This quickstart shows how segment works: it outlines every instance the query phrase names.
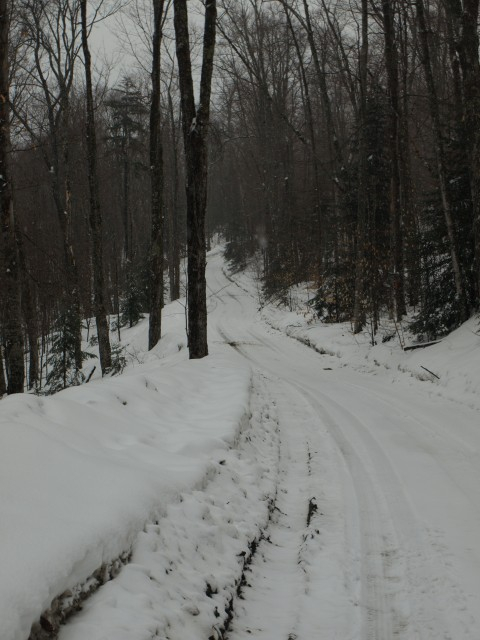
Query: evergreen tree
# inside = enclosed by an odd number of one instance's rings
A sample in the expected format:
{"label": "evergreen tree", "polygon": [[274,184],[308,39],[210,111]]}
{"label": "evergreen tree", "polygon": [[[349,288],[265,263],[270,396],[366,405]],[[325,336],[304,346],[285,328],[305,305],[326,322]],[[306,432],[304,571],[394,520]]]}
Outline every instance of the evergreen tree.
{"label": "evergreen tree", "polygon": [[129,269],[126,276],[126,283],[124,293],[121,302],[120,326],[134,327],[143,317],[143,313],[148,310],[148,306],[149,292],[147,283],[148,271],[148,267],[143,269],[137,267]]}
{"label": "evergreen tree", "polygon": [[[76,386],[81,384],[85,381],[85,377],[81,370],[76,366],[75,351],[75,344],[77,332],[76,323],[76,315],[72,309],[68,307],[61,310],[54,325],[51,350],[47,358],[47,371],[46,382],[48,387],[49,393],[54,393],[71,386]],[[82,360],[94,357],[90,352],[82,351]]]}

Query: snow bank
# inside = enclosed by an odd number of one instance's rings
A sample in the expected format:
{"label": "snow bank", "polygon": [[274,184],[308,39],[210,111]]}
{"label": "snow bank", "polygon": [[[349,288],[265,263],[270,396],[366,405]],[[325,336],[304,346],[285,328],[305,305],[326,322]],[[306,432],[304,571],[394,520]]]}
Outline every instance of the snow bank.
{"label": "snow bank", "polygon": [[408,322],[399,323],[383,320],[375,337],[376,344],[372,345],[372,338],[368,330],[354,336],[350,323],[327,324],[320,322],[314,315],[307,301],[313,297],[313,291],[303,285],[292,288],[290,295],[290,311],[283,306],[269,304],[262,308],[261,316],[269,325],[310,346],[325,356],[325,367],[336,368],[347,365],[360,371],[390,376],[393,381],[405,373],[417,379],[430,383],[433,391],[480,409],[480,327],[479,318],[472,318],[436,344],[423,348],[405,351],[402,347],[414,344],[417,340],[408,332]]}
{"label": "snow bank", "polygon": [[228,450],[214,465],[208,482],[202,491],[191,491],[181,495],[181,500],[168,506],[165,514],[158,522],[147,525],[137,538],[131,560],[114,580],[107,583],[85,603],[81,613],[73,617],[60,633],[59,640],[142,640],[146,638],[168,638],[172,640],[196,640],[222,636],[232,611],[232,602],[255,547],[252,541],[258,540],[262,529],[266,527],[273,506],[278,468],[278,450],[277,423],[261,383],[257,379],[252,401],[250,421],[245,423],[235,448]]}
{"label": "snow bank", "polygon": [[248,410],[250,370],[232,350],[197,361],[187,361],[185,350],[159,362],[160,354],[155,352],[146,363],[126,371],[121,377],[96,381],[49,397],[12,396],[1,401],[0,410],[0,613],[2,640],[26,640],[33,623],[58,595],[84,581],[103,564],[108,564],[130,548],[145,524],[157,520],[184,491],[202,488],[211,471],[238,437],[240,427]]}

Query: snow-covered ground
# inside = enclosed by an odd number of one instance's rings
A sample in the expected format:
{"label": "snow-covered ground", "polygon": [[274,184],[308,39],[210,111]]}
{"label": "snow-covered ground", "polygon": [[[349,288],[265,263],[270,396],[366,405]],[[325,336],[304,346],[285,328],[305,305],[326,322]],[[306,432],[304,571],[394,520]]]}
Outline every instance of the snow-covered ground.
{"label": "snow-covered ground", "polygon": [[392,380],[399,379],[404,372],[418,380],[433,383],[432,393],[437,392],[480,409],[480,317],[474,317],[437,343],[425,348],[408,349],[421,343],[408,331],[408,321],[396,322],[383,318],[373,341],[368,323],[362,333],[354,335],[350,324],[325,324],[317,320],[309,302],[316,292],[307,285],[291,288],[288,310],[282,305],[269,305],[262,308],[261,316],[269,325],[310,346],[325,355],[333,356],[337,366],[346,366],[377,375],[387,375]]}
{"label": "snow-covered ground", "polygon": [[[308,292],[299,289],[292,313],[273,306],[261,308],[256,284],[248,273],[229,276],[219,247],[209,254],[207,277],[209,292],[209,358],[193,362],[187,361],[182,303],[165,307],[164,338],[154,353],[146,354],[146,320],[124,335],[132,361],[121,377],[97,381],[49,397],[17,396],[0,401],[0,639],[26,640],[31,627],[62,593],[61,607],[103,580],[100,573],[120,573],[98,589],[60,631],[59,640],[116,640],[228,638],[362,640],[475,640],[480,634],[480,340],[473,320],[437,345],[404,353],[399,343],[411,340],[404,328],[397,327],[391,340],[371,347],[369,336],[353,336],[348,325],[322,325],[313,319],[305,303]],[[45,637],[53,637],[55,617],[49,611],[42,621]]]}
{"label": "snow-covered ground", "polygon": [[201,490],[219,471],[229,449],[237,442],[249,416],[250,368],[230,349],[219,350],[207,360],[189,362],[185,345],[182,305],[176,302],[165,309],[165,342],[150,354],[145,354],[147,321],[125,333],[132,362],[121,376],[92,382],[51,396],[17,395],[2,399],[0,406],[0,635],[3,640],[23,640],[28,637],[31,626],[61,593],[91,588],[93,573],[104,565],[106,571],[121,557],[129,554],[140,532],[165,516],[170,505],[178,504],[184,493]]}

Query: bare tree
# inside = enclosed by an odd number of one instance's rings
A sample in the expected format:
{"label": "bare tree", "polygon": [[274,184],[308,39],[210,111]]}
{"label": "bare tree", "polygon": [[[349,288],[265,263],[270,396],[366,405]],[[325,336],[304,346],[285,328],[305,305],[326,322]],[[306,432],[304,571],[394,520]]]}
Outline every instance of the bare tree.
{"label": "bare tree", "polygon": [[170,300],[177,300],[180,296],[180,261],[181,247],[180,232],[179,179],[180,170],[179,166],[180,138],[181,140],[180,125],[180,120],[176,115],[173,97],[172,83],[170,82],[167,88],[167,101],[169,141],[171,162],[171,202],[168,211],[168,239]]}
{"label": "bare tree", "polygon": [[92,243],[94,309],[96,321],[100,360],[102,375],[109,371],[112,365],[111,350],[109,338],[109,328],[106,309],[105,296],[102,231],[103,226],[100,206],[97,164],[97,156],[95,122],[91,66],[91,56],[88,41],[87,0],[81,0],[81,19],[82,45],[84,57],[86,92],[86,115],[88,176],[90,195],[90,213],[89,217]]}
{"label": "bare tree", "polygon": [[161,122],[161,80],[160,73],[161,53],[164,17],[164,0],[153,0],[154,23],[151,78],[152,82],[152,93],[150,111],[150,164],[152,199],[151,206],[152,229],[151,234],[150,266],[151,284],[148,349],[152,349],[161,338],[161,312],[163,304],[163,267],[164,263],[163,220],[163,191],[164,187],[163,168],[163,156]]}
{"label": "bare tree", "polygon": [[359,159],[358,182],[357,229],[357,245],[355,265],[355,283],[353,316],[354,326],[354,333],[359,333],[363,328],[365,321],[365,292],[366,288],[365,275],[367,221],[368,207],[367,184],[367,152],[366,135],[367,93],[368,71],[368,0],[362,0],[361,35],[361,42],[359,60],[360,99],[359,104]]}
{"label": "bare tree", "polygon": [[71,325],[69,330],[75,335],[75,365],[79,370],[82,366],[81,331],[81,311],[78,270],[75,257],[72,238],[72,190],[70,144],[68,133],[71,93],[74,81],[74,71],[79,49],[79,0],[63,0],[42,2],[38,0],[22,0],[19,10],[19,18],[24,35],[24,47],[28,50],[20,69],[30,90],[23,95],[23,104],[15,104],[15,114],[32,141],[41,151],[48,173],[63,244],[63,265],[65,273],[64,308],[68,310],[67,316]]}
{"label": "bare tree", "polygon": [[8,0],[0,0],[0,228],[4,257],[5,281],[6,285],[4,295],[7,307],[4,323],[5,357],[8,373],[7,394],[24,392],[24,369],[22,324],[20,290],[19,264],[15,230],[12,189],[8,159],[10,148],[10,110],[9,87],[9,48],[10,4]]}
{"label": "bare tree", "polygon": [[405,189],[401,179],[404,175],[403,167],[405,149],[401,139],[401,115],[402,105],[400,94],[400,85],[398,55],[398,42],[395,25],[395,14],[396,4],[395,0],[382,0],[382,19],[384,32],[385,54],[385,65],[387,74],[390,103],[390,204],[392,262],[393,272],[393,301],[395,315],[399,321],[406,313],[404,287],[404,272],[402,218],[401,205],[404,201],[403,194]]}
{"label": "bare tree", "polygon": [[216,0],[210,0],[205,7],[205,15],[202,64],[198,107],[195,102],[191,60],[187,0],[174,0],[174,23],[180,87],[184,144],[186,164],[188,281],[187,297],[188,307],[188,332],[189,352],[191,360],[208,356],[206,285],[205,273],[206,261],[205,218],[207,198],[207,135],[210,118],[210,102],[216,34],[216,25],[217,11]]}

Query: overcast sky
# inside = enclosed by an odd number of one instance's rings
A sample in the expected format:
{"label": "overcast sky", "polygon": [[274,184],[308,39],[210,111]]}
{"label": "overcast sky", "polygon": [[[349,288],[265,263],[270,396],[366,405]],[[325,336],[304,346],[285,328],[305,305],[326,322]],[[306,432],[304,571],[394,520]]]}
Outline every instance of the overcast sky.
{"label": "overcast sky", "polygon": [[[125,3],[123,11],[111,16],[95,25],[91,35],[91,48],[96,70],[100,71],[106,61],[108,66],[112,67],[110,84],[114,84],[123,73],[137,74],[141,66],[147,75],[150,70],[150,56],[148,52],[148,30],[149,16],[151,0],[143,0],[144,8],[139,9],[140,15],[137,21],[131,19],[128,14],[134,7],[138,6],[136,0],[130,0]],[[202,5],[194,1],[189,3],[189,13],[191,25],[200,29],[203,25],[203,18],[199,12]],[[140,28],[136,22],[142,22]],[[133,48],[135,55],[131,52]]]}

